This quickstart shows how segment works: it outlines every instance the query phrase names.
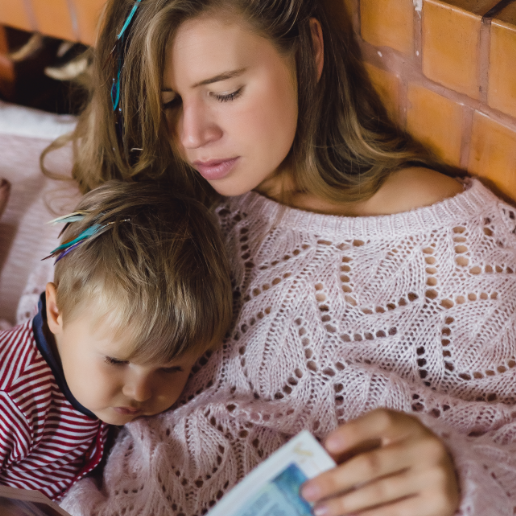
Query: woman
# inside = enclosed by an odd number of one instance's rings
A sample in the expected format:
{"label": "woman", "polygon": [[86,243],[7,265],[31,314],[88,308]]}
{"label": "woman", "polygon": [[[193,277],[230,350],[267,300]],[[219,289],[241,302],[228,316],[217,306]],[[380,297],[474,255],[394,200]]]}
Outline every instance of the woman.
{"label": "woman", "polygon": [[515,396],[516,369],[515,296],[516,291],[515,212],[474,180],[460,182],[437,171],[443,169],[387,121],[367,82],[348,35],[335,30],[323,6],[310,0],[151,0],[140,3],[109,1],[96,52],[91,99],[73,136],[76,152],[74,176],[84,192],[108,179],[169,178],[178,188],[209,202],[214,199],[232,261],[236,298],[234,327],[221,350],[204,361],[192,377],[184,399],[172,413],[127,425],[107,462],[101,491],[89,480],[80,481],[62,505],[74,515],[205,514],[243,475],[304,427],[323,440],[339,466],[304,485],[302,494],[314,504],[315,515],[392,515],[513,514],[516,504]]}

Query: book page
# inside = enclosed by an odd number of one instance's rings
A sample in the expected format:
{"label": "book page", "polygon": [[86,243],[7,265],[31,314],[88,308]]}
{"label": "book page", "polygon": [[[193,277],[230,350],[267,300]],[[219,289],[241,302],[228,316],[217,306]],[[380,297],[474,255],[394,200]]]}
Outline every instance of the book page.
{"label": "book page", "polygon": [[303,431],[295,437],[247,475],[243,480],[221,499],[219,503],[209,512],[207,516],[311,516],[311,505],[302,498],[299,493],[301,485],[309,479],[335,466],[335,462],[309,432]]}

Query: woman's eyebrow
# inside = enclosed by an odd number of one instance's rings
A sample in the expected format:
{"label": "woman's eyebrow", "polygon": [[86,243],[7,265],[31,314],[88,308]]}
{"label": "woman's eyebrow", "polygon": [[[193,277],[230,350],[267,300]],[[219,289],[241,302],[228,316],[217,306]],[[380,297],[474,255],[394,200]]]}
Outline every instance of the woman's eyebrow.
{"label": "woman's eyebrow", "polygon": [[199,86],[211,84],[233,78],[242,74],[246,71],[246,68],[242,68],[236,70],[224,72],[213,77],[199,82],[194,84],[192,88],[200,87]]}
{"label": "woman's eyebrow", "polygon": [[[194,84],[191,88],[196,88],[200,86],[211,84],[222,81],[230,79],[238,76],[244,73],[248,68],[241,68],[236,70],[228,71],[222,73]],[[175,92],[171,88],[166,87],[162,88],[162,92]]]}

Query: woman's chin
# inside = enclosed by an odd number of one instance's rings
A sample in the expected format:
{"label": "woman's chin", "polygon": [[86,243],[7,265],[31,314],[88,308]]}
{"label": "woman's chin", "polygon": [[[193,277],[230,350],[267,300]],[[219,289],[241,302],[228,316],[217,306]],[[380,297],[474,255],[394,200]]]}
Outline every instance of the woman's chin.
{"label": "woman's chin", "polygon": [[209,181],[210,184],[215,191],[219,194],[226,197],[230,197],[242,195],[254,189],[258,185],[239,184],[234,181],[220,180],[215,181]]}

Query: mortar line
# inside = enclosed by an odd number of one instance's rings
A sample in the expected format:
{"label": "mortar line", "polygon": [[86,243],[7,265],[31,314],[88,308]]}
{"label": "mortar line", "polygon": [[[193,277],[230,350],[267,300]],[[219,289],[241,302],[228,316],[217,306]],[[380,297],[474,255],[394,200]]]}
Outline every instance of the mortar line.
{"label": "mortar line", "polygon": [[489,10],[482,16],[483,21],[492,19],[493,17],[512,3],[514,3],[516,0],[501,0],[494,6]]}

